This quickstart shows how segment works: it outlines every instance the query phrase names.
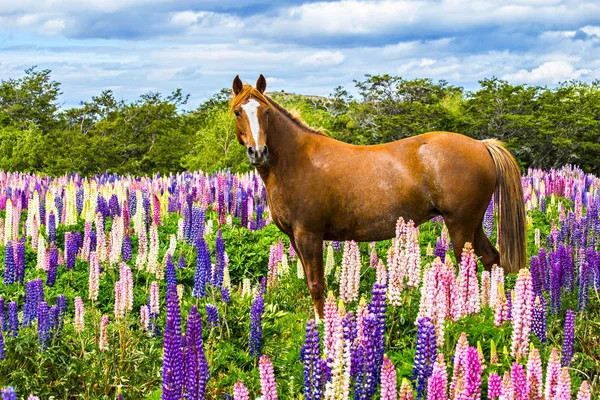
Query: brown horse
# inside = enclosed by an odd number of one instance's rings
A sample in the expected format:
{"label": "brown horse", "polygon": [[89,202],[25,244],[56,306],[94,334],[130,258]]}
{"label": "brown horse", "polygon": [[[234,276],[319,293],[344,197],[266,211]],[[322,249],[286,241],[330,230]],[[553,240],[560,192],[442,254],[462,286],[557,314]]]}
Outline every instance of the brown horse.
{"label": "brown horse", "polygon": [[[497,140],[478,141],[456,133],[433,132],[385,144],[366,146],[357,146],[338,141],[308,127],[265,94],[266,80],[261,74],[255,88],[243,84],[238,75],[234,80],[231,108],[236,117],[236,133],[238,141],[247,148],[249,160],[256,167],[266,186],[268,202],[273,221],[288,237],[301,258],[316,311],[322,316],[324,299],[323,240],[378,241],[394,237],[397,218],[411,219],[418,225],[438,215],[442,215],[448,228],[457,261],[466,242],[471,242],[487,270],[497,263],[508,272],[515,272],[525,265],[525,213],[520,171],[513,157]],[[484,234],[482,223],[485,212],[493,193],[499,213],[500,254]]]}

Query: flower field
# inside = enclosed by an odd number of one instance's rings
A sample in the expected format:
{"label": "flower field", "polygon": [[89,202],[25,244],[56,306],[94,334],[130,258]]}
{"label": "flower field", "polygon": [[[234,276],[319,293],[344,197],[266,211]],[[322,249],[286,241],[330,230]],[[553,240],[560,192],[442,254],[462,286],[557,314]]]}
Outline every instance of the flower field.
{"label": "flower field", "polygon": [[[0,172],[0,385],[4,398],[54,398],[273,399],[597,399],[600,387],[600,179],[572,167],[550,171],[530,170],[522,179],[527,208],[529,268],[507,277],[501,268],[484,271],[469,243],[463,250],[462,262],[457,266],[447,231],[439,218],[417,227],[410,221],[398,220],[396,239],[376,243],[324,242],[327,295],[324,320],[316,320],[301,264],[286,236],[271,223],[265,190],[258,175],[186,173],[171,176],[135,177],[103,174],[87,179],[74,174],[56,177]],[[491,202],[484,220],[485,231],[496,243],[495,211]]]}

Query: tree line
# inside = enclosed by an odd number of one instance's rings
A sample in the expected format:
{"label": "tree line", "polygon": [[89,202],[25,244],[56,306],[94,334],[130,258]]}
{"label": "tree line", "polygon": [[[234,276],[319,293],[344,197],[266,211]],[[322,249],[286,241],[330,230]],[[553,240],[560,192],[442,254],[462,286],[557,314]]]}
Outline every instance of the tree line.
{"label": "tree line", "polygon": [[[87,176],[106,171],[138,175],[200,169],[207,171],[228,168],[234,171],[250,170],[244,150],[235,139],[234,121],[229,112],[229,90],[225,88],[193,110],[184,111],[188,98],[180,88],[167,96],[156,93],[147,93],[130,102],[116,99],[113,91],[107,90],[73,108],[60,109],[61,84],[52,79],[51,71],[29,68],[21,77],[0,81],[0,169],[59,175],[73,171]],[[356,144],[372,144],[388,142],[435,130],[455,131],[477,139],[496,138],[505,142],[523,168],[552,168],[572,163],[591,173],[600,174],[600,80],[589,83],[578,81],[564,82],[553,88],[514,84],[495,78],[481,80],[476,90],[468,91],[444,81],[435,82],[430,79],[409,79],[388,75],[365,75],[365,79],[354,81],[357,96],[352,96],[346,88],[336,87],[328,98],[277,93],[270,94],[279,102],[299,115],[311,126],[320,128],[333,138]]]}

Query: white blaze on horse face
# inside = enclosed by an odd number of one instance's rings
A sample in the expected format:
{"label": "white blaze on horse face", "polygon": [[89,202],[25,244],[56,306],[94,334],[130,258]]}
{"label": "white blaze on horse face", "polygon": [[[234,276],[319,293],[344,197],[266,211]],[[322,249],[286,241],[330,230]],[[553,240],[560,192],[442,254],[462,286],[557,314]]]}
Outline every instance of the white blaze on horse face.
{"label": "white blaze on horse face", "polygon": [[250,124],[251,131],[256,147],[260,146],[259,145],[259,136],[260,128],[258,118],[258,107],[261,105],[254,99],[250,99],[246,104],[242,105],[242,108],[246,114]]}

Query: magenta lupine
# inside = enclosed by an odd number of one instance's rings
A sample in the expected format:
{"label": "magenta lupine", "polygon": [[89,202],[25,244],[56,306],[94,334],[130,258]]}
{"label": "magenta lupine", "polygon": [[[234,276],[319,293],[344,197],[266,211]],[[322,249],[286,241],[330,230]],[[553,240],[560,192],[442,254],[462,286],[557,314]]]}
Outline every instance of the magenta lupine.
{"label": "magenta lupine", "polygon": [[381,372],[381,393],[380,400],[397,400],[397,386],[396,371],[394,366],[387,355],[384,355],[383,364]]}
{"label": "magenta lupine", "polygon": [[481,375],[482,374],[481,365],[478,352],[476,347],[469,347],[467,353],[465,360],[464,392],[458,391],[458,397],[468,399],[481,399],[481,384],[482,380]]}
{"label": "magenta lupine", "polygon": [[478,313],[480,310],[480,302],[479,285],[476,274],[477,270],[477,265],[475,255],[471,243],[466,242],[461,255],[461,262],[459,270],[459,274],[457,280],[457,288],[455,301],[453,303],[452,316],[454,321],[473,313]]}
{"label": "magenta lupine", "polygon": [[550,356],[548,362],[546,370],[546,377],[544,391],[545,396],[545,400],[551,400],[555,399],[556,392],[559,378],[560,374],[560,359],[557,348],[552,348]]}
{"label": "magenta lupine", "polygon": [[526,376],[522,365],[517,363],[518,362],[513,362],[511,369],[511,379],[512,383],[514,400],[528,400],[529,396]]}
{"label": "magenta lupine", "polygon": [[493,400],[498,400],[502,393],[502,380],[500,376],[495,372],[491,372],[488,378],[488,399]]}
{"label": "magenta lupine", "polygon": [[519,360],[527,355],[529,343],[529,337],[531,328],[533,291],[530,271],[524,267],[519,272],[515,286],[514,295],[514,301],[512,305],[512,316],[511,323],[513,328],[511,350],[511,356]]}
{"label": "magenta lupine", "polygon": [[427,400],[448,400],[448,392],[447,388],[448,384],[448,380],[447,367],[444,358],[444,354],[438,354],[438,358],[434,365],[432,374],[428,381],[427,396]]}
{"label": "magenta lupine", "polygon": [[234,386],[233,393],[233,400],[250,400],[250,398],[248,390],[242,381],[237,381]]}
{"label": "magenta lupine", "polygon": [[539,352],[536,348],[532,348],[529,355],[527,366],[527,376],[528,398],[532,400],[541,400],[543,397],[543,384],[542,365],[541,358]]}
{"label": "magenta lupine", "polygon": [[262,394],[262,400],[277,400],[277,393],[275,380],[273,367],[267,355],[262,355],[259,361],[259,366],[260,378]]}
{"label": "magenta lupine", "polygon": [[99,350],[102,351],[106,351],[109,349],[108,342],[108,329],[109,319],[108,315],[103,315],[101,319],[100,329],[99,344]]}
{"label": "magenta lupine", "polygon": [[563,367],[560,372],[560,373],[556,389],[556,393],[554,399],[555,400],[571,400],[571,381],[568,368],[567,367]]}
{"label": "magenta lupine", "polygon": [[579,389],[576,400],[591,400],[591,393],[589,385],[587,381],[583,381]]}

